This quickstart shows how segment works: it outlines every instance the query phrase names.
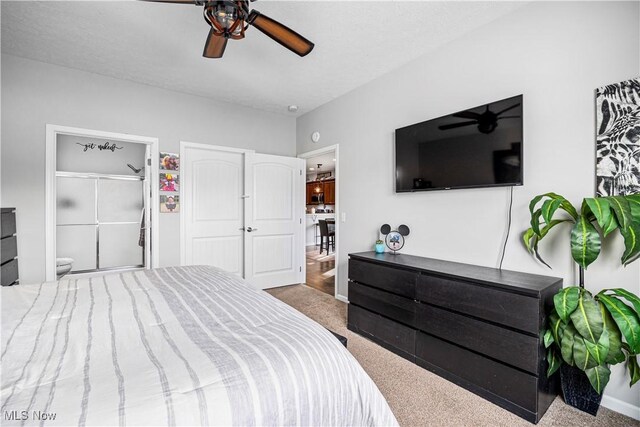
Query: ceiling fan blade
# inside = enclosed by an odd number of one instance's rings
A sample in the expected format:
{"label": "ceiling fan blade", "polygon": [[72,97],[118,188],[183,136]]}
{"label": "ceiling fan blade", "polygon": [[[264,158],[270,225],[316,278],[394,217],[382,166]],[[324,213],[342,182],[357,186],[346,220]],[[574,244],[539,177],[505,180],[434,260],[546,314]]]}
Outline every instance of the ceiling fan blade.
{"label": "ceiling fan blade", "polygon": [[211,29],[207,38],[203,54],[204,57],[211,58],[221,58],[225,51],[228,39],[225,37],[216,35],[213,29]]}
{"label": "ceiling fan blade", "polygon": [[456,113],[452,114],[452,116],[461,118],[474,119],[478,119],[481,115],[481,114],[469,111],[463,111]]}
{"label": "ceiling fan blade", "polygon": [[498,120],[501,119],[506,119],[517,118],[521,118],[521,116],[502,116],[497,118]]}
{"label": "ceiling fan blade", "polygon": [[478,123],[478,121],[474,120],[473,121],[469,121],[444,125],[437,127],[441,130],[447,130],[465,126],[474,125]]}
{"label": "ceiling fan blade", "polygon": [[520,106],[520,103],[517,103],[513,105],[496,113],[496,115],[499,115],[503,113],[519,106]]}
{"label": "ceiling fan blade", "polygon": [[278,22],[255,10],[252,10],[247,18],[247,22],[283,46],[302,57],[310,53],[314,49],[314,44],[296,32]]}

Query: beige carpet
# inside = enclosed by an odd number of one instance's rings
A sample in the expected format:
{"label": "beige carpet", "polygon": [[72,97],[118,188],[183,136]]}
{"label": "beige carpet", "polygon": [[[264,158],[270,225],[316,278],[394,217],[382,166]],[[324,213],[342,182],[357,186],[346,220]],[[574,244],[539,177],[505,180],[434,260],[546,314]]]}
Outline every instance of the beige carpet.
{"label": "beige carpet", "polygon": [[[303,285],[295,285],[287,287],[272,289],[269,293],[305,314],[322,325],[348,338],[348,348],[376,384],[387,400],[401,426],[531,426],[528,422],[458,386],[409,362],[364,338],[346,329],[346,309],[347,305],[322,292]],[[639,422],[605,408],[601,407],[596,418],[565,405],[561,398],[557,398],[539,423],[538,426],[601,426],[605,427],[624,426],[640,426]]]}

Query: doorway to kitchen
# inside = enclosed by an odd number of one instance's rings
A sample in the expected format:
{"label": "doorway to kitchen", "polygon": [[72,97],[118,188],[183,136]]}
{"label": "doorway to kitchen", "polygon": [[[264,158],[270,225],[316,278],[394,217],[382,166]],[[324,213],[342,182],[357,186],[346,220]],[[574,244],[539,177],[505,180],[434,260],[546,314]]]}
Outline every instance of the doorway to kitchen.
{"label": "doorway to kitchen", "polygon": [[338,146],[336,145],[298,155],[306,161],[305,233],[305,249],[306,265],[305,284],[337,298],[337,281],[339,233],[338,216]]}

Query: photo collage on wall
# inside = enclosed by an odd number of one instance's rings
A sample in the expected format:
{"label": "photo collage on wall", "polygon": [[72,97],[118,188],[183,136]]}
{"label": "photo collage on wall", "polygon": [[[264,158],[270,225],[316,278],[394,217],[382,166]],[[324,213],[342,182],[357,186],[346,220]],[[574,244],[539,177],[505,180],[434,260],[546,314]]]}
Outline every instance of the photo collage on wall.
{"label": "photo collage on wall", "polygon": [[159,160],[160,162],[159,186],[160,194],[160,213],[178,213],[180,210],[180,203],[179,196],[180,186],[179,163],[179,155],[174,153],[160,152]]}

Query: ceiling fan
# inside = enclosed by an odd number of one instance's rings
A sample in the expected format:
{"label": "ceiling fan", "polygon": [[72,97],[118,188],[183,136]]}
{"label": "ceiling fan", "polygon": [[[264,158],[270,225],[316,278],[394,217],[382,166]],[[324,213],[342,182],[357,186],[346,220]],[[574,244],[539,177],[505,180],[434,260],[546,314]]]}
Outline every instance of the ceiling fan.
{"label": "ceiling fan", "polygon": [[238,40],[245,37],[245,32],[250,25],[256,28],[278,43],[302,57],[310,53],[314,47],[314,44],[296,32],[254,9],[250,10],[248,0],[144,0],[154,2],[165,3],[188,4],[199,6],[204,6],[204,19],[211,27],[204,49],[203,56],[209,58],[221,58],[225,51],[228,39]]}
{"label": "ceiling fan", "polygon": [[521,116],[502,116],[502,114],[521,105],[517,103],[496,113],[492,112],[489,108],[489,105],[486,105],[486,109],[483,113],[479,113],[471,111],[463,111],[458,113],[452,114],[453,117],[464,118],[473,120],[438,126],[439,130],[446,130],[473,125],[477,125],[478,129],[481,133],[488,134],[494,131],[498,125],[498,120],[502,119],[519,118]]}

